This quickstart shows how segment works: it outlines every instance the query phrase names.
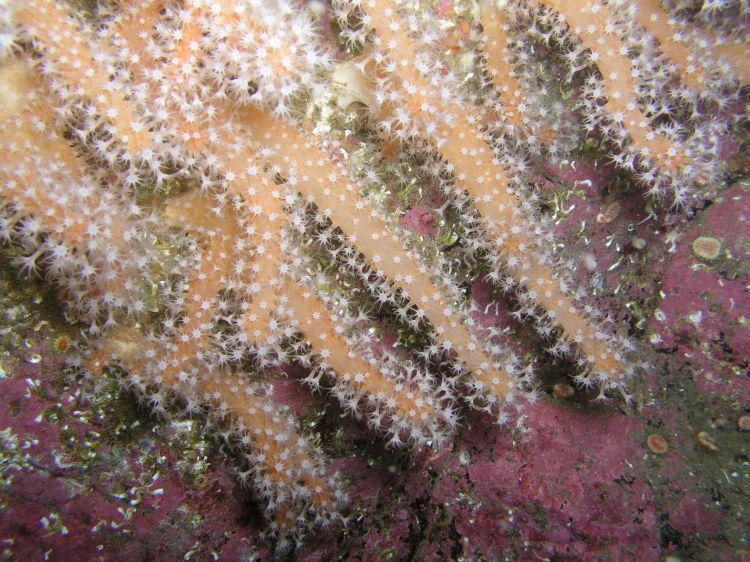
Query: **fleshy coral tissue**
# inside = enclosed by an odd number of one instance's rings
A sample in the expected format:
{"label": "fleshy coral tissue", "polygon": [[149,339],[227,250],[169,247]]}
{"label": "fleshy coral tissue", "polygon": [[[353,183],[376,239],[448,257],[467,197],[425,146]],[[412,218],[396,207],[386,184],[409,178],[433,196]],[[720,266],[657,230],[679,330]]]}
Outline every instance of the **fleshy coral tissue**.
{"label": "fleshy coral tissue", "polygon": [[[534,161],[559,162],[584,134],[605,140],[612,160],[643,187],[644,196],[682,212],[711,196],[721,169],[721,136],[748,117],[741,90],[750,80],[747,45],[733,23],[743,19],[741,2],[713,2],[710,9],[696,10],[690,1],[514,0],[471,4],[462,12],[450,3],[365,0],[302,3],[289,1],[118,0],[92,11],[62,0],[21,0],[0,3],[1,177],[0,236],[23,274],[44,276],[63,296],[66,313],[82,330],[71,364],[92,379],[108,368],[157,412],[178,408],[210,418],[248,465],[240,475],[265,503],[269,523],[284,548],[313,527],[340,522],[346,499],[344,487],[287,409],[274,404],[267,372],[293,361],[305,366],[307,386],[330,393],[352,415],[362,418],[392,446],[441,446],[456,428],[463,404],[485,411],[501,424],[520,419],[524,402],[536,400],[534,368],[504,346],[500,330],[477,323],[468,283],[481,276],[513,303],[515,316],[536,327],[551,353],[575,363],[574,382],[599,396],[630,400],[628,384],[643,363],[629,338],[592,307],[586,288],[573,281],[569,256],[559,253],[527,172]],[[424,205],[413,212],[399,203],[393,185],[408,185]],[[448,252],[433,239],[445,223],[461,234]],[[344,113],[358,114],[357,127],[338,126]],[[383,345],[385,331],[401,333],[396,345]]]}

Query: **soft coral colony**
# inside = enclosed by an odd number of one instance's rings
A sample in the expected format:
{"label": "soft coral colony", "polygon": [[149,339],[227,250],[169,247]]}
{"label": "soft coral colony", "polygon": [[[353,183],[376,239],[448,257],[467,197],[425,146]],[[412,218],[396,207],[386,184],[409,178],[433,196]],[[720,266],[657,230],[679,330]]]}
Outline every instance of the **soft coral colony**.
{"label": "soft coral colony", "polygon": [[[626,383],[639,365],[632,343],[598,315],[572,277],[523,179],[530,155],[558,158],[570,133],[560,111],[545,111],[549,96],[530,69],[535,44],[554,49],[581,92],[576,116],[586,129],[610,139],[613,160],[639,178],[650,193],[678,206],[711,194],[704,189],[719,175],[719,137],[733,123],[719,124],[705,115],[739,105],[742,84],[748,80],[746,49],[729,27],[742,8],[729,4],[698,13],[682,3],[665,10],[654,1],[598,3],[557,0],[481,4],[480,17],[459,41],[483,60],[472,87],[451,62],[448,36],[437,23],[437,8],[380,0],[336,2],[331,6],[276,2],[122,0],[95,14],[82,14],[60,0],[5,2],[2,9],[2,199],[1,234],[23,272],[42,274],[64,294],[66,311],[87,333],[77,364],[94,377],[107,365],[158,412],[173,403],[213,419],[248,463],[242,475],[265,502],[270,523],[283,537],[298,536],[307,527],[336,521],[345,498],[340,479],[327,473],[323,459],[285,408],[275,405],[264,372],[293,360],[307,366],[309,387],[330,391],[345,409],[364,419],[391,444],[440,445],[454,429],[461,399],[506,423],[525,400],[535,400],[533,369],[500,344],[496,332],[479,327],[454,263],[395,222],[387,206],[371,196],[389,169],[401,168],[434,184],[466,236],[459,244],[468,261],[484,263],[483,274],[500,290],[513,293],[517,316],[535,324],[554,352],[577,363],[577,384],[628,397]],[[343,86],[358,92],[372,128],[366,143],[382,146],[380,159],[371,151],[367,171],[344,151],[334,135],[312,130],[310,106]],[[412,344],[394,349],[379,344],[372,326],[386,323],[417,334]],[[333,18],[340,49],[327,42],[322,18]]]}

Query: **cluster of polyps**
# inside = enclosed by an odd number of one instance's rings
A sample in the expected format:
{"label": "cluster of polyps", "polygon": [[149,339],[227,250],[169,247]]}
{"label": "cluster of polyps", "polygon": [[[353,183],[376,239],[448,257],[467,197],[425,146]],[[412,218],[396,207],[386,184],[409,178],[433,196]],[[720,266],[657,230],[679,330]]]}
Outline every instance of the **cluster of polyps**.
{"label": "cluster of polyps", "polygon": [[[579,105],[586,131],[602,135],[613,147],[612,160],[640,180],[651,196],[663,199],[682,209],[696,201],[713,195],[713,186],[721,174],[720,141],[733,119],[747,120],[747,108],[742,106],[741,89],[749,84],[747,32],[740,26],[747,8],[737,3],[724,3],[724,10],[707,9],[692,19],[701,21],[702,26],[678,12],[697,12],[683,2],[675,14],[667,12],[657,0],[616,1],[520,0],[497,5],[489,0],[482,3],[482,23],[485,28],[488,66],[496,78],[502,98],[514,124],[522,124],[544,141],[552,123],[546,122],[534,87],[533,64],[518,64],[533,59],[533,49],[540,45],[556,49],[566,62],[567,83],[582,83]],[[510,85],[503,79],[509,69],[516,72]],[[518,98],[524,100],[525,111],[518,111]],[[716,116],[731,107],[732,116]]]}
{"label": "cluster of polyps", "polygon": [[[22,270],[44,273],[64,290],[70,310],[93,334],[81,364],[94,375],[107,363],[121,366],[124,380],[160,411],[175,399],[190,412],[205,411],[221,422],[251,467],[242,475],[265,498],[274,527],[286,531],[336,520],[343,492],[287,412],[273,404],[270,389],[258,383],[259,373],[242,373],[251,358],[259,370],[294,359],[311,368],[306,381],[314,388],[329,388],[345,408],[388,435],[389,443],[440,444],[455,429],[458,395],[506,423],[506,406],[527,393],[533,370],[478,331],[458,281],[437,261],[418,254],[417,245],[366,197],[344,161],[333,159],[317,137],[292,121],[304,99],[326,90],[334,58],[319,37],[320,29],[297,3],[124,0],[117,11],[86,23],[57,0],[33,0],[2,7],[3,42],[2,86],[9,103],[2,113],[2,147],[8,155],[0,167],[4,189],[0,235],[17,249]],[[420,19],[392,1],[336,2],[347,44],[370,43],[357,65],[370,85],[369,109],[385,142],[401,143],[405,157],[432,152],[429,173],[443,183],[444,191],[462,211],[457,219],[477,234],[471,243],[492,262],[489,280],[516,294],[520,316],[532,319],[546,337],[559,327],[562,334],[550,351],[573,356],[580,368],[576,379],[581,385],[622,392],[636,365],[628,357],[629,341],[608,333],[549,250],[553,240],[515,180],[525,161],[486,126],[486,111],[471,104],[438,57],[441,32],[420,33]],[[600,88],[608,107],[595,102],[590,109],[612,113],[633,146],[660,138],[662,130],[635,134],[627,125],[641,109],[619,105],[614,73],[603,70],[620,59],[585,44],[596,28],[580,38],[603,73],[589,88]],[[519,101],[522,83],[498,90],[500,112],[521,147],[547,141],[555,130],[524,118],[530,105]],[[557,16],[543,22],[545,11],[513,5],[518,21],[530,18],[528,33],[549,33],[562,43],[576,44],[562,24],[577,27],[563,5],[549,4]],[[422,336],[419,348],[384,351],[368,329],[387,317]],[[667,147],[655,161],[660,170],[678,167],[690,153]],[[500,82],[508,64],[491,72]]]}

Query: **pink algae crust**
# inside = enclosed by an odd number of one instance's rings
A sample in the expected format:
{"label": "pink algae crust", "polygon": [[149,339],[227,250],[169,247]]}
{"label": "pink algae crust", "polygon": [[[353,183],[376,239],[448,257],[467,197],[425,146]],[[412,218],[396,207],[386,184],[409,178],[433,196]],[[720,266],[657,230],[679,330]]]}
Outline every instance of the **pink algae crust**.
{"label": "pink algae crust", "polygon": [[419,234],[427,236],[434,236],[439,231],[435,225],[435,216],[429,209],[419,206],[415,206],[406,212],[400,219],[400,226]]}
{"label": "pink algae crust", "polygon": [[[700,392],[730,394],[741,397],[750,395],[750,379],[742,374],[747,372],[750,353],[750,296],[746,288],[750,282],[750,194],[740,186],[724,192],[719,201],[706,210],[692,228],[678,241],[676,250],[663,276],[661,289],[665,296],[648,328],[657,336],[654,346],[657,350],[672,350],[691,364]],[[718,257],[712,260],[705,260],[693,253],[692,244],[699,236],[709,236],[721,242],[722,248]]]}
{"label": "pink algae crust", "polygon": [[[528,556],[576,558],[597,555],[646,560],[657,559],[658,550],[653,539],[656,532],[656,507],[643,475],[642,450],[632,437],[639,429],[638,422],[614,413],[599,412],[595,414],[565,411],[548,404],[537,404],[529,412],[529,436],[515,436],[488,431],[486,439],[494,456],[480,449],[478,454],[471,454],[480,443],[467,440],[462,446],[472,459],[465,468],[460,469],[460,459],[454,459],[452,468],[462,475],[457,486],[467,498],[467,513],[462,514],[460,505],[453,506],[463,535],[473,537],[466,545],[464,554],[470,556],[479,552],[495,557],[507,556],[515,549],[518,555]],[[600,447],[581,447],[580,435],[585,435],[587,441],[599,443]],[[516,549],[527,544],[523,554]]]}
{"label": "pink algae crust", "polygon": [[[112,437],[113,427],[108,420],[79,418],[78,412],[85,411],[87,403],[71,393],[60,377],[61,359],[52,354],[43,340],[33,340],[31,347],[5,363],[6,376],[0,379],[0,394],[4,398],[0,412],[0,428],[9,429],[15,437],[25,458],[4,471],[3,476],[11,480],[9,486],[2,490],[3,505],[0,514],[0,539],[17,560],[110,560],[174,560],[194,548],[196,555],[208,557],[212,551],[220,551],[229,556],[246,556],[257,539],[257,533],[247,522],[247,511],[243,494],[232,493],[239,487],[230,476],[230,463],[214,452],[198,487],[193,479],[180,476],[173,470],[177,460],[169,427],[156,422],[155,429],[133,442]],[[75,455],[90,448],[95,450],[99,460],[84,465]],[[42,361],[33,365],[27,360],[38,352]],[[155,460],[155,465],[145,465],[144,460]],[[8,444],[5,440],[5,457],[9,457]],[[131,514],[127,508],[138,505]]]}

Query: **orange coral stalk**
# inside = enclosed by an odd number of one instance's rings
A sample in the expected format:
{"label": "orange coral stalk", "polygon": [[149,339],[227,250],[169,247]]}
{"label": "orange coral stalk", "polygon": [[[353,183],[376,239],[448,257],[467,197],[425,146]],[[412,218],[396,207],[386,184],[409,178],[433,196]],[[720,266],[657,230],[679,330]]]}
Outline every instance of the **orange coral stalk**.
{"label": "orange coral stalk", "polygon": [[[217,373],[202,379],[199,383],[201,391],[210,397],[216,407],[227,412],[240,427],[240,432],[248,435],[256,452],[254,462],[262,459],[261,464],[271,479],[288,490],[285,498],[290,503],[299,498],[314,505],[317,513],[324,513],[342,500],[336,489],[335,483],[325,477],[319,460],[312,456],[310,443],[298,432],[295,421],[285,410],[271,401],[269,391],[262,392],[255,386],[240,385],[236,376],[225,373]],[[276,519],[288,529],[295,526],[297,514],[287,514],[283,503],[275,508],[282,515]],[[303,484],[300,490],[299,481]]]}
{"label": "orange coral stalk", "polygon": [[495,396],[502,397],[509,391],[511,384],[510,376],[482,350],[482,346],[466,327],[438,288],[432,283],[427,270],[391,231],[391,227],[371,209],[370,204],[359,194],[357,186],[340,167],[334,164],[312,139],[261,110],[248,109],[241,116],[243,123],[268,149],[268,162],[285,170],[294,188],[313,199],[324,214],[349,237],[351,241],[375,269],[381,271],[398,286],[411,301],[422,310],[434,327],[440,341],[449,342],[459,358]]}
{"label": "orange coral stalk", "polygon": [[320,300],[309,292],[303,290],[293,282],[286,283],[284,302],[289,311],[289,316],[306,335],[307,341],[317,355],[321,357],[324,365],[334,370],[337,378],[346,385],[354,388],[357,395],[371,397],[384,406],[388,414],[396,418],[404,426],[412,429],[426,427],[428,435],[437,433],[443,416],[435,403],[416,389],[406,387],[400,383],[396,384],[371,363],[351,352],[328,310]]}
{"label": "orange coral stalk", "polygon": [[73,198],[63,201],[55,197],[46,187],[54,175],[68,174],[72,181],[83,182],[84,173],[82,164],[75,153],[53,128],[54,117],[48,105],[42,101],[46,93],[31,68],[22,60],[15,59],[4,63],[0,69],[0,85],[3,95],[4,103],[0,110],[0,143],[6,155],[0,171],[5,182],[3,195],[12,201],[20,213],[35,216],[42,224],[45,231],[63,237],[74,247],[85,251],[91,239],[86,230],[87,218],[81,213],[71,212],[76,205],[85,202],[90,212],[99,207],[97,192],[90,192],[81,202]]}
{"label": "orange coral stalk", "polygon": [[[509,40],[506,28],[506,21],[502,11],[493,7],[490,0],[483,0],[480,4],[480,13],[484,39],[484,49],[486,56],[486,65],[495,83],[498,92],[503,102],[502,116],[508,125],[523,134],[528,135],[529,131],[528,118],[524,104],[525,95],[509,59]],[[543,142],[550,142],[553,137],[553,132],[549,128],[544,128],[538,133]]]}
{"label": "orange coral stalk", "polygon": [[582,6],[578,0],[541,0],[542,4],[557,12],[564,17],[570,27],[578,36],[585,47],[591,51],[593,59],[602,73],[602,82],[607,100],[606,104],[608,113],[626,129],[633,143],[645,154],[671,172],[676,173],[687,164],[688,158],[683,148],[665,136],[656,133],[651,129],[648,117],[639,109],[636,84],[631,71],[632,65],[630,60],[623,52],[625,48],[614,26],[616,18],[607,5],[597,0],[593,0]]}
{"label": "orange coral stalk", "polygon": [[704,86],[707,79],[704,65],[715,61],[698,60],[694,47],[694,39],[699,39],[709,51],[727,61],[736,77],[745,84],[750,84],[750,48],[747,44],[737,43],[726,43],[715,34],[707,30],[691,29],[686,33],[681,33],[676,23],[663,9],[657,0],[637,0],[635,14],[637,22],[656,38],[664,54],[676,65],[683,80],[695,90],[700,90]]}
{"label": "orange coral stalk", "polygon": [[[507,173],[493,157],[491,149],[480,135],[475,124],[463,109],[437,94],[419,72],[415,56],[417,49],[407,34],[393,4],[387,0],[370,0],[365,6],[371,25],[378,33],[381,45],[386,46],[393,59],[393,70],[401,78],[402,92],[406,92],[408,107],[414,119],[429,122],[432,129],[431,140],[451,166],[459,186],[471,194],[480,213],[489,221],[491,232],[516,281],[526,288],[532,299],[547,310],[593,365],[595,371],[619,381],[625,370],[624,360],[611,350],[607,341],[578,311],[574,303],[555,279],[549,266],[537,252],[537,242],[528,229],[518,198],[509,189],[510,182]],[[443,124],[434,117],[441,116]]]}
{"label": "orange coral stalk", "polygon": [[[97,181],[86,173],[83,161],[57,131],[52,110],[44,100],[49,93],[24,59],[11,59],[4,62],[0,69],[0,90],[6,103],[0,110],[0,145],[6,156],[0,167],[0,178],[3,184],[2,196],[6,203],[10,203],[15,213],[15,221],[32,218],[58,245],[55,250],[60,252],[54,269],[82,268],[80,273],[91,286],[82,290],[80,280],[68,279],[68,292],[80,299],[84,295],[110,298],[124,293],[134,264],[116,260],[126,253],[125,247],[130,240],[129,231],[113,193],[100,191]],[[49,247],[44,261],[55,260]],[[26,270],[33,271],[35,267],[33,255]]]}
{"label": "orange coral stalk", "polygon": [[167,368],[161,374],[167,385],[177,385],[182,372],[196,357],[196,352],[207,347],[210,339],[211,324],[216,312],[216,296],[221,287],[226,285],[226,277],[233,261],[233,244],[240,234],[236,217],[231,215],[223,217],[219,220],[211,220],[208,210],[210,202],[205,194],[193,192],[170,202],[165,211],[165,218],[183,227],[192,235],[204,240],[204,248],[191,276],[183,310],[184,319],[175,338],[176,346],[171,352],[171,357]]}
{"label": "orange coral stalk", "polygon": [[121,0],[120,5],[121,11],[109,30],[115,44],[119,47],[127,50],[123,58],[129,61],[137,81],[147,80],[145,70],[156,63],[148,54],[148,37],[158,22],[164,5],[164,0]]}
{"label": "orange coral stalk", "polygon": [[137,155],[144,149],[153,147],[153,141],[144,123],[139,120],[130,103],[114,83],[108,79],[110,72],[106,67],[107,53],[98,50],[101,46],[94,47],[85,33],[81,33],[77,23],[55,0],[30,0],[16,14],[17,21],[25,27],[40,49],[47,52],[47,70],[63,79],[75,92],[79,92],[96,107],[101,117],[112,124],[119,140],[126,145],[131,154]]}

